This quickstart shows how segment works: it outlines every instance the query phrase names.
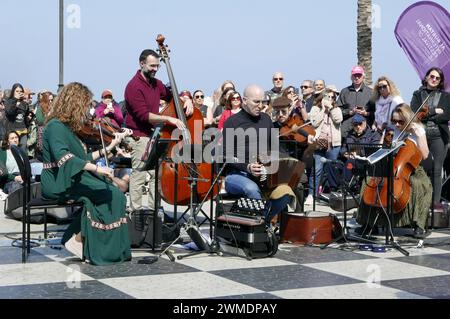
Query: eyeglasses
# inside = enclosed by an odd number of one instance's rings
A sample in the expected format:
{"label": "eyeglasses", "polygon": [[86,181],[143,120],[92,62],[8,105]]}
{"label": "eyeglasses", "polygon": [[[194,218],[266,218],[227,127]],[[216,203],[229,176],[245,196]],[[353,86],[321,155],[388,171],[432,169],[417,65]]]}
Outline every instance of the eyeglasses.
{"label": "eyeglasses", "polygon": [[204,95],[199,95],[194,97],[197,99],[203,99],[204,97]]}
{"label": "eyeglasses", "polygon": [[234,96],[236,97],[231,97],[231,99],[229,100],[234,101],[239,101],[242,99],[238,96]]}
{"label": "eyeglasses", "polygon": [[286,115],[290,112],[289,111],[288,109],[278,109],[280,110],[275,110],[273,113],[276,115],[280,114],[281,115]]}
{"label": "eyeglasses", "polygon": [[363,74],[353,74],[352,76],[356,78],[359,78],[363,76]]}
{"label": "eyeglasses", "polygon": [[277,78],[273,78],[274,81],[283,81],[283,78],[281,77]]}
{"label": "eyeglasses", "polygon": [[300,86],[301,89],[307,89],[312,87],[310,86],[303,85],[305,86]]}
{"label": "eyeglasses", "polygon": [[405,123],[405,121],[403,120],[398,120],[392,119],[391,121],[394,125],[398,124],[400,125],[404,125]]}
{"label": "eyeglasses", "polygon": [[388,85],[380,85],[379,84],[378,89],[387,89],[388,87]]}
{"label": "eyeglasses", "polygon": [[441,77],[433,75],[429,75],[430,79],[438,81],[442,80],[441,79]]}

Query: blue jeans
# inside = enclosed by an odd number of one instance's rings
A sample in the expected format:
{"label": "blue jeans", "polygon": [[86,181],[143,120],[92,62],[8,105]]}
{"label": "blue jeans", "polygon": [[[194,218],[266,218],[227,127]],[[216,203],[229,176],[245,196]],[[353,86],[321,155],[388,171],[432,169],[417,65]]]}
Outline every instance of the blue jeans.
{"label": "blue jeans", "polygon": [[249,198],[262,199],[262,194],[260,189],[258,185],[246,175],[246,173],[243,172],[239,173],[233,173],[226,176],[225,181],[225,187],[226,191],[230,194]]}
{"label": "blue jeans", "polygon": [[[337,146],[338,147],[332,147],[329,151],[321,150],[314,152],[315,169],[316,187],[315,192],[316,196],[318,194],[318,190],[323,170],[324,163],[321,162],[321,158],[325,158],[331,160],[335,160],[338,158],[341,147]],[[313,195],[314,194],[313,189],[313,177],[314,179],[313,173],[315,172],[312,172],[309,179],[309,195]]]}

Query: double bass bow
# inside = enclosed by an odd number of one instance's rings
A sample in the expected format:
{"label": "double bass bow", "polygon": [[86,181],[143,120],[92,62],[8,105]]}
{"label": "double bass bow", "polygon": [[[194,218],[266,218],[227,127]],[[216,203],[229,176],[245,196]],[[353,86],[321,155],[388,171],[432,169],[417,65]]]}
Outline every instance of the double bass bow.
{"label": "double bass bow", "polygon": [[[188,205],[190,202],[190,183],[189,179],[193,177],[198,179],[195,184],[195,196],[198,201],[202,201],[208,195],[208,191],[211,185],[213,180],[211,163],[193,163],[192,159],[195,154],[191,154],[191,161],[187,163],[178,163],[178,171],[174,162],[174,150],[182,145],[183,150],[193,150],[197,146],[201,147],[203,142],[202,137],[204,129],[203,115],[199,109],[194,107],[193,114],[188,117],[185,114],[180,100],[171,65],[167,47],[164,43],[166,37],[159,35],[156,39],[161,57],[166,66],[173,97],[171,101],[160,113],[162,115],[177,118],[184,123],[186,130],[181,131],[182,139],[179,143],[169,143],[168,152],[171,156],[172,160],[164,160],[161,164],[159,172],[160,183],[158,183],[160,196],[170,204]],[[161,137],[164,139],[170,139],[175,128],[166,124],[161,131]],[[216,185],[209,196],[216,196],[220,188]]]}

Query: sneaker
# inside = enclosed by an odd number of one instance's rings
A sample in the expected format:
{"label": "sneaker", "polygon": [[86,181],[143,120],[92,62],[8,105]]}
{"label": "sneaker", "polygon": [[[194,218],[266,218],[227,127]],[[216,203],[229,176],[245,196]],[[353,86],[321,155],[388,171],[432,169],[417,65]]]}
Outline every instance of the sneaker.
{"label": "sneaker", "polygon": [[430,233],[425,231],[425,230],[419,227],[416,227],[414,230],[413,237],[417,239],[423,239],[427,237]]}
{"label": "sneaker", "polygon": [[74,255],[78,257],[78,258],[82,260],[83,252],[83,246],[81,242],[76,241],[75,237],[76,235],[74,234],[70,240],[65,243],[65,248]]}
{"label": "sneaker", "polygon": [[313,205],[313,197],[312,195],[308,195],[304,203],[304,205],[308,205],[309,206]]}

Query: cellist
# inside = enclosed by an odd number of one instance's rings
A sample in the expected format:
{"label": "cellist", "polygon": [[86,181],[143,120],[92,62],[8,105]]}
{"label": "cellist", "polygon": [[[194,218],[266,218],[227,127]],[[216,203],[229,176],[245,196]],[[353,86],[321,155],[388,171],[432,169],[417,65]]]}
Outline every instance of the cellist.
{"label": "cellist", "polygon": [[[143,187],[146,181],[147,173],[136,170],[145,163],[140,160],[153,131],[154,125],[161,123],[174,126],[181,130],[186,129],[184,123],[177,118],[163,115],[159,115],[160,100],[170,101],[172,95],[169,89],[158,79],[155,76],[160,67],[160,58],[159,54],[152,50],[147,49],[142,52],[139,58],[139,62],[140,68],[128,84],[125,90],[125,97],[127,114],[126,119],[126,127],[133,129],[133,136],[140,137],[139,141],[131,141],[131,146],[133,150],[131,154],[133,170],[130,179],[130,201],[132,210],[138,210],[142,208],[142,201]],[[148,207],[152,209],[154,206],[154,190],[155,180],[154,171],[149,171],[150,175],[148,203]],[[193,113],[193,105],[191,100],[187,98],[183,106],[187,117]]]}
{"label": "cellist", "polygon": [[[423,168],[419,165],[415,170],[410,177],[411,192],[409,200],[405,209],[400,213],[394,215],[393,226],[397,227],[410,226],[414,227],[414,238],[424,238],[427,234],[425,230],[429,210],[432,200],[432,186],[430,181]],[[427,158],[429,154],[425,129],[418,119],[414,119],[399,139],[400,142],[408,139],[413,142],[422,156],[422,160]],[[363,233],[364,229],[368,230],[367,225],[373,225],[375,219],[378,225],[386,221],[382,208],[377,208],[366,205],[362,199],[357,214],[357,222],[363,226],[356,230],[359,233]],[[394,110],[391,116],[391,122],[393,126],[394,135],[393,137],[395,141],[414,116],[414,114],[409,105],[405,104],[400,104]],[[364,182],[360,194],[364,194],[366,184]]]}

